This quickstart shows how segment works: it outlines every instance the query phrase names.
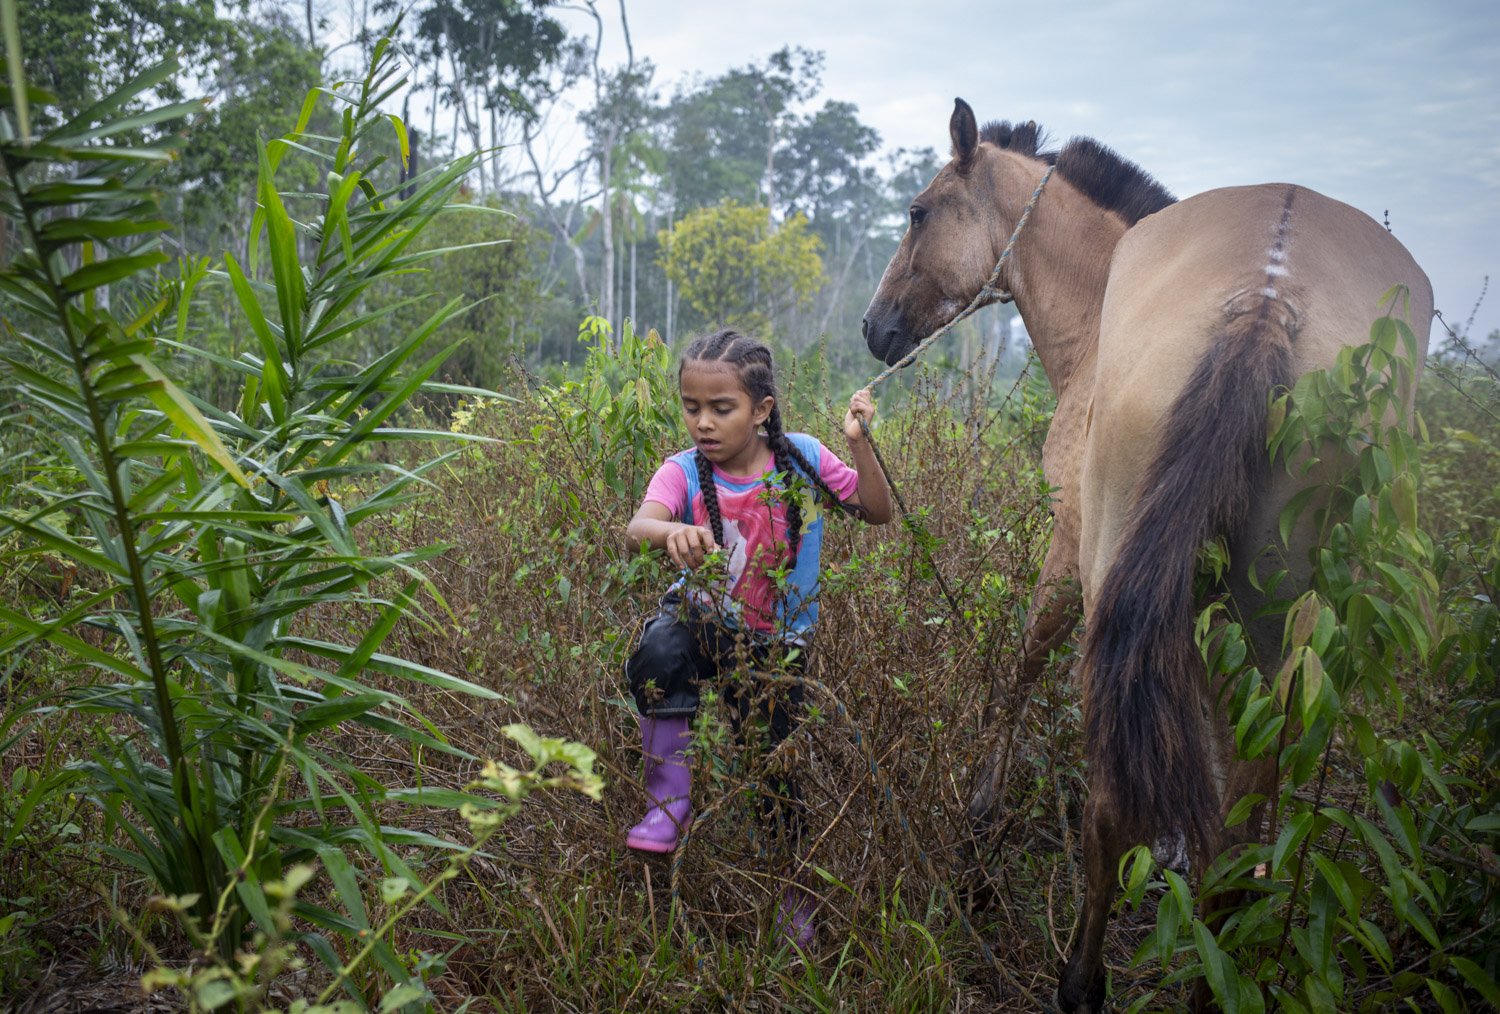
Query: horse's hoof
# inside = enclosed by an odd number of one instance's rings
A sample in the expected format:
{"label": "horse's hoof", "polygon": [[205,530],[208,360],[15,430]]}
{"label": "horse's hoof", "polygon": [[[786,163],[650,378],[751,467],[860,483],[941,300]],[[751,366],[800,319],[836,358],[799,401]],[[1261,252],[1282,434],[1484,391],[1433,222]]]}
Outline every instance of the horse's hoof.
{"label": "horse's hoof", "polygon": [[1089,979],[1070,960],[1064,968],[1060,977],[1057,993],[1058,1006],[1067,1014],[1096,1014],[1103,1009],[1106,990],[1106,981],[1102,973]]}

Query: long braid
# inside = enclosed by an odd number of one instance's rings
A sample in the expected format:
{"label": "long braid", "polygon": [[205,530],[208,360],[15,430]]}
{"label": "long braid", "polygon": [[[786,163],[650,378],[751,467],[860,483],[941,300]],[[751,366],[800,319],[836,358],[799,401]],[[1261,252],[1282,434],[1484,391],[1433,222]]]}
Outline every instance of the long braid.
{"label": "long braid", "polygon": [[719,504],[714,487],[712,462],[699,450],[695,455],[695,462],[705,505],[716,544],[722,547],[724,543],[723,527]]}
{"label": "long braid", "polygon": [[[858,508],[844,503],[821,476],[816,468],[786,435],[778,407],[774,405],[765,425],[770,449],[784,468],[794,465],[814,486],[825,503],[851,514],[859,514]],[[789,550],[789,568],[795,568],[801,540],[802,524],[800,497],[794,493],[785,498],[787,513],[787,534]]]}
{"label": "long braid", "polygon": [[[794,463],[801,462],[803,474],[815,479],[816,473],[806,467],[805,460],[786,436],[781,424],[779,409],[774,405],[765,424],[769,447],[777,463],[784,470],[790,472]],[[786,511],[786,536],[788,548],[788,570],[795,570],[799,553],[802,531],[801,497],[794,489],[787,489],[782,497]]]}
{"label": "long braid", "polygon": [[[723,523],[717,496],[712,464],[700,449],[694,454],[700,488],[716,544],[722,547],[724,543]],[[683,365],[690,361],[716,361],[722,359],[726,351],[740,336],[735,332],[726,329],[694,340],[685,352],[679,367],[679,382]]]}

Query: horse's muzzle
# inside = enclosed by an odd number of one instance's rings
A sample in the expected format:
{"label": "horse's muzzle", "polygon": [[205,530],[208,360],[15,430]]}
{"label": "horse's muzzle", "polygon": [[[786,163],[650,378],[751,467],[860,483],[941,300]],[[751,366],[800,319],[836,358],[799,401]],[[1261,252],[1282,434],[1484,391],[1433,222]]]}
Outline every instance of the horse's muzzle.
{"label": "horse's muzzle", "polygon": [[898,313],[869,313],[862,321],[862,331],[868,347],[872,355],[890,365],[900,360],[912,343]]}

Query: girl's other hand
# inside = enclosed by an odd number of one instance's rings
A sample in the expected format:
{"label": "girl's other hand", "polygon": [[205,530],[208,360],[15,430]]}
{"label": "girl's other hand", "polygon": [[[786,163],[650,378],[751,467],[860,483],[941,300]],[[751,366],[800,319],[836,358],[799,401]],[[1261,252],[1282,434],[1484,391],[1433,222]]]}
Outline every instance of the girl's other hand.
{"label": "girl's other hand", "polygon": [[845,436],[850,443],[856,443],[864,440],[864,433],[859,424],[862,418],[868,426],[873,420],[875,408],[870,389],[867,387],[855,392],[851,399],[844,421]]}
{"label": "girl's other hand", "polygon": [[707,554],[718,548],[710,529],[696,525],[680,524],[667,537],[665,548],[673,562],[682,567],[696,570],[704,561]]}

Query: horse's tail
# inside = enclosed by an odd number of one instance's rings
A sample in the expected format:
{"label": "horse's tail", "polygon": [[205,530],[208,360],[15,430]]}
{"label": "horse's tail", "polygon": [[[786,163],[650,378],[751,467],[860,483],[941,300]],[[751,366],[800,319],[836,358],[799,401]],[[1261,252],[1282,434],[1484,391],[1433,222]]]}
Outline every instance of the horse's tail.
{"label": "horse's tail", "polygon": [[1201,546],[1218,535],[1232,539],[1246,525],[1251,502],[1263,489],[1270,469],[1266,443],[1268,394],[1291,380],[1293,329],[1284,305],[1265,292],[1254,307],[1227,320],[1174,405],[1163,430],[1158,456],[1147,472],[1089,622],[1084,660],[1086,735],[1092,794],[1101,792],[1114,831],[1133,843],[1152,844],[1169,831],[1182,830],[1193,853],[1203,858],[1215,853],[1221,830],[1202,706],[1204,671],[1194,640],[1194,582]]}

